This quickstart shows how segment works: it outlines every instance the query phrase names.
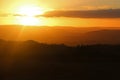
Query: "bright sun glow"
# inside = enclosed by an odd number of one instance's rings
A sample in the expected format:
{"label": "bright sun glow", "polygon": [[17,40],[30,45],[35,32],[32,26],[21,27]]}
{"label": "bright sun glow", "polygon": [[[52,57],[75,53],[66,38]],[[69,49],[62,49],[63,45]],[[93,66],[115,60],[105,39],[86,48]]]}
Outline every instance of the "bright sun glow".
{"label": "bright sun glow", "polygon": [[43,8],[38,6],[30,5],[24,5],[26,6],[22,6],[18,8],[17,13],[17,14],[22,15],[24,16],[19,16],[18,21],[19,24],[22,25],[30,25],[28,26],[33,25],[39,25],[37,24],[41,25],[40,24],[42,25],[42,23],[39,19],[38,21],[38,18],[35,17],[35,16],[44,14],[45,12],[50,11],[53,9]]}
{"label": "bright sun glow", "polygon": [[37,24],[41,23],[37,18],[33,17],[20,17],[18,18],[19,22],[20,25],[25,25],[29,26],[34,25],[39,25]]}
{"label": "bright sun glow", "polygon": [[21,6],[18,10],[18,14],[28,16],[33,16],[45,14],[44,13],[48,10],[46,9],[35,6],[29,5],[25,5],[27,6]]}

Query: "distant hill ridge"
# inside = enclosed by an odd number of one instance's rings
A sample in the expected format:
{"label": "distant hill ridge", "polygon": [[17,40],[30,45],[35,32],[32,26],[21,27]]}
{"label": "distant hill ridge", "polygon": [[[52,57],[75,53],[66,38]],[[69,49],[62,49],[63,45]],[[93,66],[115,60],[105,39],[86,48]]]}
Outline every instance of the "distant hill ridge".
{"label": "distant hill ridge", "polygon": [[54,44],[64,44],[72,46],[76,45],[87,44],[120,44],[120,37],[119,39],[120,33],[120,28],[111,28],[103,27],[105,28],[95,27],[87,28],[71,27],[56,27],[58,26],[54,27],[26,27],[20,26],[22,27],[18,26],[19,27],[15,26],[1,26],[0,29],[0,39],[11,41],[22,41],[33,40],[41,43]]}

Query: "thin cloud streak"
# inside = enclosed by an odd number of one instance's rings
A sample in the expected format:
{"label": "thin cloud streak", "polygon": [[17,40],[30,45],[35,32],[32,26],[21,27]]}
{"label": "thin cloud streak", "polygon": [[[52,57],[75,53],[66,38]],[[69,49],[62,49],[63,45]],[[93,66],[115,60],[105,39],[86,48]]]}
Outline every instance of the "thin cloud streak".
{"label": "thin cloud streak", "polygon": [[15,17],[19,16],[17,17],[23,17],[28,15],[15,14],[0,14],[0,17],[7,17],[11,16]]}

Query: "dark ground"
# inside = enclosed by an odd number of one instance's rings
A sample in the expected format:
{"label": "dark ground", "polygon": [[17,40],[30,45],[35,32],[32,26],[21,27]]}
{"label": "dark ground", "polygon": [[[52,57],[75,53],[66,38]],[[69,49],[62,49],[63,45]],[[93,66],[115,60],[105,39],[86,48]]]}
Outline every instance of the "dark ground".
{"label": "dark ground", "polygon": [[85,46],[70,47],[63,45],[53,45],[41,44],[33,41],[19,42],[9,42],[1,40],[0,43],[0,80],[119,80],[120,70],[120,45],[95,45]]}

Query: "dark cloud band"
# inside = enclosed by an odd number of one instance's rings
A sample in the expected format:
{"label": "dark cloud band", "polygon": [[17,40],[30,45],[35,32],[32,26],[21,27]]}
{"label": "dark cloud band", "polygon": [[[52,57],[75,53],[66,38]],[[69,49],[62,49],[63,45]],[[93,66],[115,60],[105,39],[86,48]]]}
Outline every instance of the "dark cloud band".
{"label": "dark cloud band", "polygon": [[120,18],[120,9],[110,9],[108,10],[95,10],[81,11],[54,11],[45,13],[43,16],[48,17],[67,17],[80,18]]}

